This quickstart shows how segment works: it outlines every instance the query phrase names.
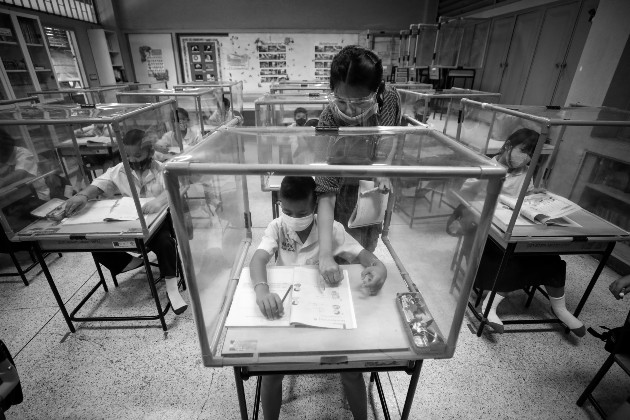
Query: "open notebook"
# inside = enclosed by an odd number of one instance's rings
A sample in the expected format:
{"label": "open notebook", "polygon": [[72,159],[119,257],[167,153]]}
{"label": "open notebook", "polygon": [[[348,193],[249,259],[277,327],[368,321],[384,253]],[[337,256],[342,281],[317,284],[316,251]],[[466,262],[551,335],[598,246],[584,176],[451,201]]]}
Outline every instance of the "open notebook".
{"label": "open notebook", "polygon": [[[63,220],[64,225],[95,223],[106,221],[131,221],[140,219],[132,197],[122,197],[117,199],[95,200],[89,201],[81,211],[74,215]],[[154,198],[139,198],[141,206]]]}
{"label": "open notebook", "polygon": [[[579,227],[580,225],[566,216],[581,209],[581,207],[567,199],[547,191],[548,192],[539,193],[525,196],[521,207],[520,216],[522,216],[533,224],[542,224],[552,226],[570,226]],[[512,211],[516,205],[517,198],[501,194],[498,200],[499,202],[509,214],[506,218],[508,224]],[[502,210],[498,206],[494,216],[500,218]]]}
{"label": "open notebook", "polygon": [[289,287],[293,286],[284,302],[284,314],[282,318],[271,320],[264,316],[257,305],[249,268],[243,268],[239,281],[225,325],[227,327],[277,327],[304,326],[339,329],[353,329],[357,328],[347,269],[343,271],[344,277],[339,286],[322,288],[320,284],[320,275],[317,267],[267,267],[267,274],[270,291],[277,294],[282,298]]}

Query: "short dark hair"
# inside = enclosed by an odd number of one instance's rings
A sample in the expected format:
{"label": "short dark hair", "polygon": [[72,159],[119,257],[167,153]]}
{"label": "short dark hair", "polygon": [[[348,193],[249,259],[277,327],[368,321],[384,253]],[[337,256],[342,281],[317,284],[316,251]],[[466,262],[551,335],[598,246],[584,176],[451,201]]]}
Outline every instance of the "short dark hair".
{"label": "short dark hair", "polygon": [[294,117],[299,113],[303,113],[308,115],[308,113],[306,109],[302,107],[299,107],[294,110]]}
{"label": "short dark hair", "polygon": [[513,133],[509,136],[500,150],[498,154],[502,153],[509,147],[513,148],[522,144],[523,144],[523,151],[531,157],[532,156],[539,138],[540,134],[533,130],[526,128],[521,128]]}
{"label": "short dark hair", "polygon": [[189,113],[184,109],[180,107],[177,108],[177,114],[176,119],[179,123],[179,117],[180,115],[186,119],[186,120],[190,120],[189,115]]}
{"label": "short dark hair", "polygon": [[225,105],[226,110],[230,108],[230,102],[228,98],[224,96],[222,96],[222,100],[224,107]]}
{"label": "short dark hair", "polygon": [[145,131],[138,129],[131,129],[124,134],[123,140],[123,144],[129,146],[142,146],[142,141],[145,136]]}
{"label": "short dark hair", "polygon": [[309,176],[305,177],[293,176],[285,176],[281,183],[279,195],[282,198],[289,200],[302,201],[302,200],[315,199],[316,195],[316,185],[314,179]]}
{"label": "short dark hair", "polygon": [[383,78],[383,69],[382,60],[373,52],[364,48],[354,45],[343,47],[343,49],[332,59],[330,74],[330,87],[332,91],[339,82],[343,82],[351,86],[364,86],[375,92],[378,90]]}

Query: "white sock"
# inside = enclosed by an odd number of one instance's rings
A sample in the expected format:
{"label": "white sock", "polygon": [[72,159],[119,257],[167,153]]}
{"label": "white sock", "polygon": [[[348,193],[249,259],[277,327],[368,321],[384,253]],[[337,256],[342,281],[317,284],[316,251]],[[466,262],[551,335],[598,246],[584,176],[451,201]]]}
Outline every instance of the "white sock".
{"label": "white sock", "polygon": [[182,307],[187,305],[179,292],[178,287],[179,277],[173,277],[171,278],[165,278],[167,294],[172,306],[175,311]]}
{"label": "white sock", "polygon": [[[503,324],[501,320],[498,316],[496,312],[497,307],[504,298],[505,297],[498,294],[495,294],[495,296],[491,306],[487,317],[488,321],[494,329],[498,332],[503,332],[502,328]],[[485,313],[488,301],[489,301],[491,293],[488,293],[485,298],[482,305],[482,314]]]}
{"label": "white sock", "polygon": [[[565,295],[556,298],[549,296],[550,301],[552,309],[555,314],[569,329],[573,330],[580,329],[584,328],[584,324],[577,318],[567,310],[565,300]],[[579,335],[576,331],[573,332]]]}

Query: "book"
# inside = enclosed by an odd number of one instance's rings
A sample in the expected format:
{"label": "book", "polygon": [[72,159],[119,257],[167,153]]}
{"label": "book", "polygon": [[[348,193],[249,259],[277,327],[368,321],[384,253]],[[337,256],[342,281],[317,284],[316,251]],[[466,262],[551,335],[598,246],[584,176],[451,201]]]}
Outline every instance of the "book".
{"label": "book", "polygon": [[[571,214],[581,209],[581,207],[567,199],[547,191],[547,192],[529,195],[524,197],[519,216],[523,217],[534,224],[542,224],[550,226],[570,226],[579,227],[580,225],[566,216]],[[511,212],[516,206],[517,198],[501,194],[498,199],[499,205],[495,213],[495,217],[501,218],[501,213],[507,213],[506,210],[510,213],[506,223],[508,223],[511,216]],[[517,224],[523,224],[523,222],[519,223],[517,218]],[[503,205],[503,210],[499,207]]]}
{"label": "book", "polygon": [[317,267],[267,267],[267,280],[271,292],[276,293],[282,297],[290,287],[290,291],[284,302],[284,315],[278,319],[267,319],[257,305],[249,268],[243,268],[239,281],[225,325],[227,327],[291,327],[301,326],[336,329],[353,329],[357,328],[356,320],[349,280],[348,270],[343,270],[344,277],[339,286],[322,288],[320,275]]}
{"label": "book", "polygon": [[[121,197],[123,198],[113,199],[88,201],[86,205],[81,211],[65,219],[61,224],[68,225],[84,224],[117,221],[131,221],[138,220],[139,217],[132,197]],[[154,198],[140,198],[140,204],[141,206]]]}
{"label": "book", "polygon": [[41,218],[45,218],[52,212],[59,209],[65,205],[65,201],[58,198],[54,198],[41,205],[30,212],[33,216]]}

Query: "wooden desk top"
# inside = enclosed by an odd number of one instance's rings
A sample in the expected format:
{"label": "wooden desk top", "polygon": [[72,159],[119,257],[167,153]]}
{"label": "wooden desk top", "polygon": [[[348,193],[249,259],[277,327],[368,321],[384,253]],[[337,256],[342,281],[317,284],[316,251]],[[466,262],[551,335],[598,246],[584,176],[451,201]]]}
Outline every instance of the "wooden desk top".
{"label": "wooden desk top", "polygon": [[[412,351],[395,302],[396,293],[409,291],[396,266],[387,266],[388,277],[381,291],[375,296],[366,296],[360,289],[361,282],[360,275],[362,268],[360,264],[342,266],[349,272],[353,300],[358,329],[345,330],[299,327],[265,327],[261,328],[243,327],[225,328],[225,339],[218,351],[228,365],[248,365],[264,363],[324,363],[327,357],[345,357],[350,362],[360,360],[415,360],[427,357],[439,357],[439,353],[428,351],[425,357],[418,355]],[[441,345],[441,353],[446,353],[446,346]]]}

